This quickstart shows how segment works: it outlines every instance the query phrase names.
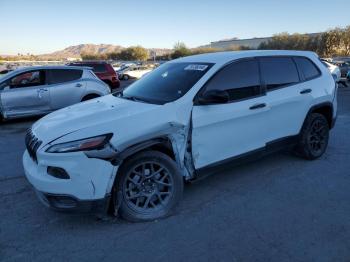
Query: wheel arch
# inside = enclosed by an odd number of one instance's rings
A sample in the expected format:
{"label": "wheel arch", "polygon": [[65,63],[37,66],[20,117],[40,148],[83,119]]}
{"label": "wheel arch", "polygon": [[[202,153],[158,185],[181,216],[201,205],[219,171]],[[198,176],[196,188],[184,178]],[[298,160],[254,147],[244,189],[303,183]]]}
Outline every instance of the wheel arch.
{"label": "wheel arch", "polygon": [[81,101],[87,101],[87,100],[99,97],[101,97],[101,95],[95,92],[96,93],[90,93],[86,94],[82,97]]}
{"label": "wheel arch", "polygon": [[176,161],[176,159],[173,147],[171,141],[168,137],[164,136],[160,137],[154,138],[148,140],[137,143],[129,146],[118,154],[113,160],[113,164],[116,165],[120,165],[128,159],[134,155],[142,151],[151,150],[158,151],[167,155],[175,161]]}
{"label": "wheel arch", "polygon": [[[310,114],[313,113],[318,113],[323,115],[326,119],[328,123],[330,130],[333,126],[333,104],[330,102],[325,102],[313,106],[311,107],[306,117]],[[304,123],[306,119],[307,118],[305,118]]]}

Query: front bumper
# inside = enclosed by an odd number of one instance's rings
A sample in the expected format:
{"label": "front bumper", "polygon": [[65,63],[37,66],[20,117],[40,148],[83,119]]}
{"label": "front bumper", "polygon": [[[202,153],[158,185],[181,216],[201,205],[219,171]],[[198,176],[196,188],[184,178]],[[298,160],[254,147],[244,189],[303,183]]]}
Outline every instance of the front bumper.
{"label": "front bumper", "polygon": [[[116,167],[107,161],[98,159],[88,158],[85,154],[81,152],[70,154],[50,154],[43,152],[38,154],[38,162],[33,161],[26,150],[23,156],[23,164],[26,178],[38,193],[39,198],[44,204],[57,210],[78,211],[92,211],[101,210],[101,206],[105,205],[109,201],[109,197],[116,173]],[[47,166],[63,168],[69,175],[70,179],[63,179],[51,176],[47,172]]]}
{"label": "front bumper", "polygon": [[35,190],[36,193],[40,201],[46,206],[56,211],[68,212],[89,213],[105,213],[108,209],[110,201],[110,195],[108,195],[104,198],[95,200],[80,200],[73,196],[65,195],[61,195],[46,193]]}

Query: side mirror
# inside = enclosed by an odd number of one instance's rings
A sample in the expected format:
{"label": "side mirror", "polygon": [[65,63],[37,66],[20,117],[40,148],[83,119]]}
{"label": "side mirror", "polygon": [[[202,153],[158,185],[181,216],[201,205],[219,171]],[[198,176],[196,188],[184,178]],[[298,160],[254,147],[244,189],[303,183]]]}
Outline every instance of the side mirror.
{"label": "side mirror", "polygon": [[229,100],[229,95],[227,91],[221,90],[208,90],[210,91],[206,91],[197,99],[198,103],[202,105],[206,105],[222,103],[227,103]]}

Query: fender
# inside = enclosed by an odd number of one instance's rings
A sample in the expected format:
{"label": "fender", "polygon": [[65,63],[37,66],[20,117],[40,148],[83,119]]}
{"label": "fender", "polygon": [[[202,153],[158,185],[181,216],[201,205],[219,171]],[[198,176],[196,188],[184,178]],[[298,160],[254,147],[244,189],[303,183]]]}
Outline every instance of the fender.
{"label": "fender", "polygon": [[116,166],[121,165],[122,161],[134,154],[152,146],[161,144],[172,150],[173,150],[170,140],[166,137],[157,137],[159,138],[154,138],[149,140],[132,145],[128,147],[121,152],[120,152],[112,159],[111,163]]}

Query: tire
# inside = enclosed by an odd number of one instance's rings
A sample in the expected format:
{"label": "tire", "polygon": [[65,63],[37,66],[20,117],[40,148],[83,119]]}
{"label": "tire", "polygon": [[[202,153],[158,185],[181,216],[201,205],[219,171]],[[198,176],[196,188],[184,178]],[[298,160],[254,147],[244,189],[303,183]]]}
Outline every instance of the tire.
{"label": "tire", "polygon": [[328,122],[324,115],[317,113],[310,113],[307,117],[302,128],[298,144],[296,148],[296,153],[300,156],[304,158],[309,160],[313,160],[318,158],[322,156],[326,150],[328,144],[329,136],[329,127]]}
{"label": "tire", "polygon": [[84,96],[81,101],[82,102],[96,98],[101,97],[98,95],[94,94],[91,94]]}
{"label": "tire", "polygon": [[157,151],[144,151],[133,156],[123,164],[118,172],[116,181],[113,188],[112,198],[113,210],[115,214],[119,205],[119,214],[125,219],[132,222],[150,221],[168,216],[178,203],[182,197],[183,189],[183,177],[176,163],[169,156]]}
{"label": "tire", "polygon": [[127,81],[128,79],[129,81],[129,76],[127,75],[123,75],[123,80]]}

